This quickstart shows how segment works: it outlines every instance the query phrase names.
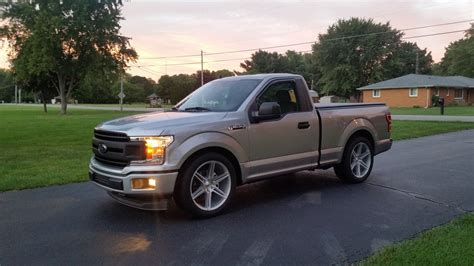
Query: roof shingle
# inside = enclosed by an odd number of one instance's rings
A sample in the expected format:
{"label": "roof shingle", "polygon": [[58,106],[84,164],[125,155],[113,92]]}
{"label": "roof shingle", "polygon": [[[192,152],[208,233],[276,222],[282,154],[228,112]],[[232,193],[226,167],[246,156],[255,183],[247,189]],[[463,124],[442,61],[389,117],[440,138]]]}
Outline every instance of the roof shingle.
{"label": "roof shingle", "polygon": [[421,87],[446,87],[469,88],[474,88],[474,79],[462,76],[441,76],[427,75],[413,74],[409,74],[404,76],[368,85],[363,87],[357,88],[357,90],[384,89],[406,88]]}

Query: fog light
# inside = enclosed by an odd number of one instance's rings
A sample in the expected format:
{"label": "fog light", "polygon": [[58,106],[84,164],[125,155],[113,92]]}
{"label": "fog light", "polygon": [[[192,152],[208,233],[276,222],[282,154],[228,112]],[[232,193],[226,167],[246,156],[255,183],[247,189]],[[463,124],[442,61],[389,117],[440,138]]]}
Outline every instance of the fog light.
{"label": "fog light", "polygon": [[133,178],[131,183],[132,189],[155,189],[156,187],[156,179],[152,178],[135,178],[134,180]]}
{"label": "fog light", "polygon": [[154,188],[156,187],[156,179],[148,179],[148,186]]}

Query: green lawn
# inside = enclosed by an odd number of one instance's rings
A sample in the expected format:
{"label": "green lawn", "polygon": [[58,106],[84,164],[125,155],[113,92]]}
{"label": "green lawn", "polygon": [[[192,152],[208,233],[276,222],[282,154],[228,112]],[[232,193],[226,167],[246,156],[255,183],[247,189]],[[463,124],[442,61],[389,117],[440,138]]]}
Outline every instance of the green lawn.
{"label": "green lawn", "polygon": [[[149,108],[150,106],[149,104],[143,103],[135,103],[131,104],[123,104],[123,107],[126,108]],[[77,105],[84,106],[89,106],[106,107],[115,107],[119,108],[120,106],[120,104],[79,104]],[[174,106],[175,105],[170,105],[165,104],[161,106],[165,108],[170,108]]]}
{"label": "green lawn", "polygon": [[370,257],[361,263],[363,265],[464,265],[469,266],[474,265],[474,214],[468,214],[447,224],[419,234],[416,238],[399,243],[388,247]]}
{"label": "green lawn", "polygon": [[[440,107],[433,107],[431,108],[390,108],[392,114],[397,115],[440,115]],[[449,107],[445,107],[444,114],[454,116],[474,116],[474,106],[453,106]]]}
{"label": "green lawn", "polygon": [[73,109],[68,110],[68,115],[62,116],[58,114],[59,109],[50,109],[46,115],[40,108],[32,107],[0,106],[0,191],[4,191],[78,182],[87,180],[87,168],[91,153],[91,140],[94,126],[105,120],[131,114],[112,111],[81,110]]}
{"label": "green lawn", "polygon": [[[4,191],[39,187],[51,185],[87,181],[87,168],[91,153],[91,139],[94,126],[103,121],[133,113],[97,110],[87,110],[69,109],[67,116],[58,115],[59,109],[52,109],[46,114],[38,107],[0,106],[0,191]],[[468,123],[448,122],[444,123],[436,122],[394,121],[393,126],[393,139],[397,140],[466,129],[474,128],[474,123]]]}
{"label": "green lawn", "polygon": [[468,129],[474,129],[474,123],[464,122],[446,122],[424,121],[393,121],[392,136],[392,140],[400,140],[413,138],[431,135],[463,130]]}

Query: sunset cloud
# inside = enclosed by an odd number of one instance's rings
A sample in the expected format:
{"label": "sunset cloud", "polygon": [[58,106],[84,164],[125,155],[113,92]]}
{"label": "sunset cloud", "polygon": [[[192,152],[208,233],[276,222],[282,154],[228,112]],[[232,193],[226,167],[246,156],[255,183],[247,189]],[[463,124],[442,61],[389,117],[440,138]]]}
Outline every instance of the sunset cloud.
{"label": "sunset cloud", "polygon": [[[137,67],[130,68],[132,73],[156,79],[162,74],[191,73],[201,68],[199,64],[176,66],[171,64],[199,62],[200,57],[157,59],[152,60],[145,58],[195,54],[199,54],[201,50],[205,52],[215,52],[272,46],[316,40],[318,34],[326,32],[327,27],[339,20],[354,17],[372,18],[378,22],[389,22],[394,28],[401,29],[464,20],[474,19],[474,9],[472,0],[460,1],[204,1],[156,1],[133,0],[124,2],[123,15],[126,19],[122,23],[122,34],[132,38],[132,44],[137,50],[141,58],[135,65],[145,66],[155,74],[148,73]],[[421,48],[426,48],[431,51],[435,61],[439,61],[443,56],[445,47],[451,42],[463,37],[463,33],[452,34],[413,39]],[[469,23],[407,31],[405,36],[413,36],[465,29],[469,28]],[[214,70],[224,68],[240,70],[239,65],[243,60],[208,63],[204,67]],[[205,56],[204,61],[224,60],[249,57],[252,52]],[[312,45],[302,45],[286,48],[274,49],[274,51],[283,52],[288,49],[300,51],[310,50]],[[3,66],[7,66],[5,48],[0,56]]]}

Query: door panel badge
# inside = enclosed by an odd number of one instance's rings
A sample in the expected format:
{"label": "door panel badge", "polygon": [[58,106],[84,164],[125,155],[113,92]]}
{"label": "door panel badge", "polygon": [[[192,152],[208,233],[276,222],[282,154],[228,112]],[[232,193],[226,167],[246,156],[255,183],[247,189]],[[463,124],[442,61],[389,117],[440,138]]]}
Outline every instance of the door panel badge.
{"label": "door panel badge", "polygon": [[228,127],[228,130],[231,131],[243,129],[247,128],[246,127],[245,125],[232,125]]}

